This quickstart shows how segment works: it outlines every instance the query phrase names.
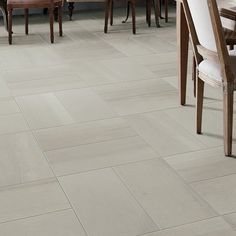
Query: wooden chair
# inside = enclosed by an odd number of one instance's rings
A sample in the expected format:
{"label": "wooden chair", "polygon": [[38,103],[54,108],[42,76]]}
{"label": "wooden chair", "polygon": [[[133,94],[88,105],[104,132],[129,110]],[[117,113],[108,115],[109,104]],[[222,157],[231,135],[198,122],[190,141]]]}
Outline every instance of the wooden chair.
{"label": "wooden chair", "polygon": [[9,0],[7,1],[8,21],[8,36],[9,44],[12,44],[12,15],[13,9],[24,9],[25,13],[25,33],[28,34],[28,17],[29,9],[34,8],[47,8],[49,12],[50,24],[50,37],[51,43],[54,43],[54,32],[53,28],[54,22],[54,8],[57,8],[58,10],[59,33],[60,36],[62,36],[62,4],[63,4],[62,0]]}
{"label": "wooden chair", "polygon": [[236,77],[236,51],[228,51],[224,35],[224,33],[217,5],[216,0],[183,0],[184,8],[187,18],[187,22],[191,37],[195,59],[197,64],[196,72],[197,76],[196,113],[197,118],[196,121],[196,130],[199,135],[202,129],[202,113],[203,105],[204,83],[206,83],[214,87],[221,87],[223,91],[223,105],[224,127],[224,150],[226,156],[230,156],[232,152],[232,140],[233,118],[233,93],[236,87],[235,85]]}

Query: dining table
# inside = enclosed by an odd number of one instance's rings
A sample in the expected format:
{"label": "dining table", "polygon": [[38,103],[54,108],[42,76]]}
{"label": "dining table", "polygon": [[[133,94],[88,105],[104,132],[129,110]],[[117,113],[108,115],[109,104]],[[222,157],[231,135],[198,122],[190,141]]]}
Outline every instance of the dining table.
{"label": "dining table", "polygon": [[[178,50],[177,54],[178,58],[178,70],[179,92],[179,96],[181,106],[186,104],[186,97],[187,77],[188,57],[189,49],[188,51],[189,43],[189,34],[186,17],[184,11],[183,5],[183,1],[181,0],[176,0],[176,4],[177,24],[177,46]],[[232,18],[236,19],[236,0],[218,0],[217,3],[218,3],[219,11],[232,16]],[[236,26],[236,21],[235,24]]]}

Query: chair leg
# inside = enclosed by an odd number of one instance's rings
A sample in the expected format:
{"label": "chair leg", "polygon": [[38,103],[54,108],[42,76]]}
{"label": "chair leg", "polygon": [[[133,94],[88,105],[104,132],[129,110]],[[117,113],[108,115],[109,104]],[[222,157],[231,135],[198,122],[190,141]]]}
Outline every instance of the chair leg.
{"label": "chair leg", "polygon": [[28,35],[28,24],[29,20],[28,22],[29,10],[28,9],[24,9],[25,19],[25,34]]}
{"label": "chair leg", "polygon": [[194,55],[193,57],[192,72],[193,87],[193,92],[195,98],[196,96],[196,61]]}
{"label": "chair leg", "polygon": [[110,13],[110,24],[112,27],[113,23],[113,14],[114,6],[114,2],[115,1],[111,0]]}
{"label": "chair leg", "polygon": [[203,103],[204,87],[204,82],[199,78],[197,78],[197,89],[196,93],[197,91],[196,98],[196,117],[197,115],[196,124],[197,134],[201,134],[202,130],[202,117]]}
{"label": "chair leg", "polygon": [[69,16],[70,22],[72,19],[72,18],[74,7],[74,2],[69,2],[68,5]]}
{"label": "chair leg", "polygon": [[50,26],[50,37],[51,43],[54,43],[54,10],[55,9],[51,8],[49,10]]}
{"label": "chair leg", "polygon": [[63,36],[62,23],[62,7],[60,6],[58,6],[58,16],[59,30],[59,36],[62,37]]}
{"label": "chair leg", "polygon": [[133,0],[129,3],[131,4],[132,14],[132,28],[133,34],[136,34],[136,18],[135,7],[136,3],[135,5],[135,0]]}
{"label": "chair leg", "polygon": [[151,25],[151,0],[146,0],[146,17],[147,23],[150,28]]}
{"label": "chair leg", "polygon": [[155,17],[156,27],[159,28],[160,26],[159,19],[160,15],[159,17],[160,12],[159,3],[158,2],[160,1],[156,0],[153,0],[153,4]]}
{"label": "chair leg", "polygon": [[168,5],[169,1],[167,0],[165,0],[165,22],[168,22]]}
{"label": "chair leg", "polygon": [[224,92],[223,99],[223,107],[224,125],[224,151],[226,156],[231,156],[232,152],[232,140],[233,122],[233,91],[229,92]]}
{"label": "chair leg", "polygon": [[122,23],[126,23],[129,17],[130,7],[130,1],[127,1],[127,10],[126,19],[122,21]]}
{"label": "chair leg", "polygon": [[8,39],[10,46],[12,43],[12,9],[9,9],[8,12]]}
{"label": "chair leg", "polygon": [[104,29],[104,33],[107,33],[108,28],[108,24],[109,14],[110,8],[111,0],[106,0],[105,5],[105,20]]}

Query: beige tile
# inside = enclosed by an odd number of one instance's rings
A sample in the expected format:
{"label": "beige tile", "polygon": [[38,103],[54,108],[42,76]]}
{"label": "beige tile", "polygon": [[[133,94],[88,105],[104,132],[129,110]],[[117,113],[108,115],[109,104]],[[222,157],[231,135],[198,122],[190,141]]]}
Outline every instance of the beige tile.
{"label": "beige tile", "polygon": [[225,235],[230,236],[234,236],[236,235],[236,231],[233,231],[231,227],[221,218],[219,217],[201,221],[194,223],[181,226],[170,229],[164,230],[157,232],[144,235],[147,236],[201,236],[220,236]]}
{"label": "beige tile", "polygon": [[12,114],[8,115],[0,116],[0,135],[3,134],[13,133],[25,131],[29,129],[23,117],[20,113],[15,113],[17,114]]}
{"label": "beige tile", "polygon": [[39,179],[52,177],[53,175],[51,170],[46,160],[34,139],[33,135],[29,133],[17,133],[19,134],[4,135],[0,137],[0,163],[1,161],[0,170],[0,186],[12,185],[19,184],[29,181],[33,181]]}
{"label": "beige tile", "polygon": [[86,171],[96,169],[128,163],[137,161],[141,160],[150,159],[154,158],[158,156],[140,137],[129,137],[131,138],[126,138],[104,142],[97,143],[62,149],[45,152],[50,165],[53,169],[54,173],[59,176],[73,173]]}
{"label": "beige tile", "polygon": [[125,121],[119,118],[115,118],[113,119],[109,119],[98,121],[79,124],[53,128],[41,130],[36,131],[35,134],[39,143],[44,151],[63,148],[92,143],[105,141],[122,138],[135,136],[137,135],[128,125]]}
{"label": "beige tile", "polygon": [[130,116],[126,118],[131,127],[152,146],[152,148],[163,156],[173,155],[173,154],[189,152],[190,151],[199,150],[205,147],[201,142],[179,125],[176,120],[169,116],[167,114],[165,111],[155,112]]}
{"label": "beige tile", "polygon": [[85,234],[81,225],[72,210],[63,210],[65,211],[60,211],[47,214],[15,221],[0,224],[0,235],[7,236],[7,235],[12,236],[24,236],[28,235],[39,236],[83,236],[87,235]]}
{"label": "beige tile", "polygon": [[45,79],[38,79],[30,80],[15,82],[10,82],[9,81],[8,86],[13,96],[30,95],[30,94],[43,93],[57,91],[76,88],[80,88],[87,87],[87,84],[81,79],[78,76],[74,75],[68,75],[70,76],[51,77],[53,78]]}
{"label": "beige tile", "polygon": [[11,93],[8,86],[7,85],[7,84],[4,79],[0,78],[0,98],[6,98],[11,97]]}
{"label": "beige tile", "polygon": [[235,230],[236,230],[236,212],[231,214],[225,215],[224,214],[224,219],[229,223],[230,223]]}
{"label": "beige tile", "polygon": [[20,112],[19,108],[16,103],[14,99],[12,98],[1,98],[0,101],[0,115],[6,115]]}
{"label": "beige tile", "polygon": [[22,218],[33,216],[41,214],[69,208],[70,206],[65,196],[58,183],[53,179],[48,180],[44,180],[39,182],[34,182],[22,185],[4,188],[0,188],[0,222],[4,222],[17,219]]}
{"label": "beige tile", "polygon": [[92,236],[97,235],[109,236],[111,235],[115,236],[119,235],[126,236],[139,235],[158,229],[152,221],[129,193],[120,180],[111,169],[105,169],[103,170],[96,171],[64,177],[60,177],[59,180],[69,199],[77,213],[88,234]]}
{"label": "beige tile", "polygon": [[223,146],[217,148],[194,152],[187,153],[169,157],[165,159],[170,166],[172,167],[188,182],[198,181],[213,178],[219,177],[236,173],[236,161],[232,158],[225,158]]}
{"label": "beige tile", "polygon": [[202,198],[206,200],[219,214],[225,214],[229,213],[236,212],[236,184],[235,177],[236,179],[236,174],[235,174],[227,176],[213,179],[209,180],[192,183],[192,186],[195,191],[200,194]]}
{"label": "beige tile", "polygon": [[80,122],[97,120],[102,119],[111,118],[117,116],[108,105],[105,101],[104,101],[96,94],[90,89],[81,89],[77,90],[69,90],[56,93],[55,94],[59,101],[63,104],[66,109],[76,121]]}
{"label": "beige tile", "polygon": [[146,161],[115,167],[115,169],[141,204],[148,213],[160,228],[167,228],[189,223],[209,218],[216,215],[214,211],[188,186],[181,179],[163,160],[159,159]]}
{"label": "beige tile", "polygon": [[48,94],[31,95],[29,96],[17,97],[16,100],[28,123],[31,128],[31,129],[35,129],[44,128],[63,125],[74,123],[74,119],[72,117],[62,104],[60,102],[55,95],[51,93],[46,93]]}
{"label": "beige tile", "polygon": [[93,90],[97,93],[104,99],[108,101],[114,101],[118,100],[118,101],[129,97],[133,97],[140,96],[144,97],[149,94],[153,94],[157,95],[164,92],[176,90],[175,88],[162,80],[154,79],[150,79],[148,80],[144,80],[128,82],[125,82],[113,84],[94,87]]}

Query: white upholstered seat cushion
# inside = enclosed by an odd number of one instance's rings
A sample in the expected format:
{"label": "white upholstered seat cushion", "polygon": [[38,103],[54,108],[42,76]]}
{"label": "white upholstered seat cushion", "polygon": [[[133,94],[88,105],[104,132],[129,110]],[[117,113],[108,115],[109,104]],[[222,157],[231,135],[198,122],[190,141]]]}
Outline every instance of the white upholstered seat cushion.
{"label": "white upholstered seat cushion", "polygon": [[[221,68],[219,63],[215,61],[211,60],[205,59],[198,65],[198,71],[203,74],[207,76],[209,78],[216,81],[220,82],[222,81]],[[230,51],[230,58],[232,71],[234,75],[234,76],[236,80],[236,50],[232,50],[234,51]]]}

